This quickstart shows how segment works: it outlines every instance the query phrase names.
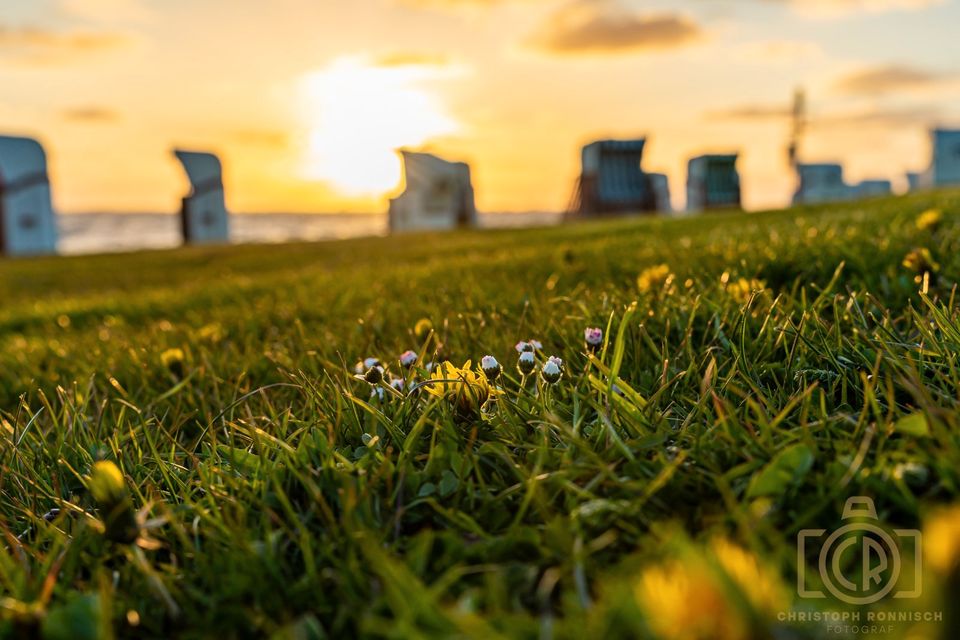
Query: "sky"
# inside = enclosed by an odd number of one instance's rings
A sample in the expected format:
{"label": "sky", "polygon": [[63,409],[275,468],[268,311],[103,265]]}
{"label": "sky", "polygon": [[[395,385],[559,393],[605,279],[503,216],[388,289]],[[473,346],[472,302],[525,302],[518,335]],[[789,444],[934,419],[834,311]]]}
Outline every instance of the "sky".
{"label": "sky", "polygon": [[785,205],[795,184],[786,160],[792,94],[800,86],[806,91],[810,121],[801,149],[802,161],[843,161],[849,181],[878,177],[903,185],[903,172],[928,166],[930,126],[960,126],[960,0],[270,0],[3,0],[0,22],[0,131],[37,137],[46,147],[58,211],[175,212],[188,184],[171,153],[172,147],[215,151],[223,160],[228,205],[234,212],[380,212],[403,187],[396,147],[424,150],[471,164],[478,208],[483,211],[561,210],[568,205],[579,170],[579,147],[595,138],[648,136],[644,168],[668,173],[675,205],[683,205],[687,159],[700,153],[739,151],[745,205],[753,209]]}

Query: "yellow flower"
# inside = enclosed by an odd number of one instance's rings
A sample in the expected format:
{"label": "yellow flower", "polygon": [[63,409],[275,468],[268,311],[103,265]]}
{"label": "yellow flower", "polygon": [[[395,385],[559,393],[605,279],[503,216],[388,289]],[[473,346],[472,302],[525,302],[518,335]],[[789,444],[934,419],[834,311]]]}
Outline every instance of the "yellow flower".
{"label": "yellow flower", "polygon": [[219,342],[224,336],[223,326],[215,322],[202,326],[197,332],[197,336],[202,340],[208,340],[212,342]]}
{"label": "yellow flower", "polygon": [[94,464],[91,471],[88,487],[95,501],[100,505],[113,506],[128,498],[127,489],[122,473],[114,463],[109,461],[101,461]]}
{"label": "yellow flower", "polygon": [[183,350],[178,348],[171,348],[162,352],[160,358],[164,367],[171,369],[178,365],[182,364],[185,356]]}
{"label": "yellow flower", "polygon": [[[635,595],[646,613],[651,628],[660,638],[684,640],[714,639],[721,640],[737,640],[756,637],[756,630],[743,609],[744,600],[760,619],[770,618],[789,604],[778,575],[760,563],[755,555],[724,539],[718,538],[709,545],[716,563],[699,554],[647,568],[635,586]],[[731,585],[741,593],[742,601],[729,593]]]}
{"label": "yellow flower", "polygon": [[674,276],[670,271],[669,266],[665,264],[661,264],[644,269],[637,278],[637,285],[640,292],[644,293],[661,290],[664,286],[672,282]]}
{"label": "yellow flower", "polygon": [[738,278],[738,279],[728,283],[726,287],[727,293],[740,304],[746,303],[755,292],[762,294],[766,292],[766,284],[763,280],[754,279]]}
{"label": "yellow flower", "polygon": [[737,640],[749,638],[748,626],[732,607],[715,580],[711,577],[702,563],[696,565],[674,561],[646,569],[635,587],[635,596],[644,608],[650,628],[660,638],[682,640]]}
{"label": "yellow flower", "polygon": [[496,396],[496,389],[488,383],[486,376],[481,372],[473,370],[471,361],[468,360],[460,369],[448,361],[436,367],[431,375],[431,380],[436,381],[424,386],[428,393],[437,397],[444,399],[453,405],[458,415],[463,418],[474,418],[479,414],[484,404]]}
{"label": "yellow flower", "polygon": [[422,318],[414,325],[414,335],[421,341],[426,340],[427,337],[433,329],[433,324],[428,318]]}
{"label": "yellow flower", "polygon": [[723,538],[718,538],[713,541],[711,547],[719,563],[727,575],[734,582],[756,611],[772,614],[787,607],[787,599],[778,576],[772,570],[761,564],[755,555]]}
{"label": "yellow flower", "polygon": [[930,230],[934,230],[938,227],[942,220],[942,211],[935,209],[930,209],[920,214],[916,221],[917,228],[922,231]]}
{"label": "yellow flower", "polygon": [[177,378],[183,378],[184,374],[184,362],[185,356],[183,350],[178,348],[171,348],[162,352],[160,358],[161,362],[166,369]]}
{"label": "yellow flower", "polygon": [[960,569],[960,504],[955,506],[939,511],[926,521],[923,533],[924,555],[929,565],[944,576],[948,576]]}
{"label": "yellow flower", "polygon": [[940,270],[940,266],[934,259],[929,249],[923,247],[914,249],[905,256],[902,263],[904,267],[919,274],[926,272],[935,273]]}
{"label": "yellow flower", "polygon": [[100,461],[93,465],[87,484],[89,490],[97,505],[103,525],[104,535],[107,539],[115,542],[126,543],[134,542],[138,538],[140,528],[123,475],[115,464],[109,461]]}

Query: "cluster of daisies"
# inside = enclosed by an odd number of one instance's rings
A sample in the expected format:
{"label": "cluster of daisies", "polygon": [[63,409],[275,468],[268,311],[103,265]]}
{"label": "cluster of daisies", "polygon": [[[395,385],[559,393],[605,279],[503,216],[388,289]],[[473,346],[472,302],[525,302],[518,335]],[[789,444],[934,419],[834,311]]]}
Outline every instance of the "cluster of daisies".
{"label": "cluster of daisies", "polygon": [[[413,349],[401,353],[398,359],[402,375],[393,375],[379,358],[369,357],[354,366],[354,377],[371,385],[373,389],[372,396],[383,399],[388,392],[402,396],[424,386],[428,392],[438,395],[437,391],[445,392],[451,384],[474,387],[484,386],[484,394],[494,395],[498,389],[494,386],[503,373],[503,367],[494,355],[484,355],[475,370],[469,360],[460,368],[449,362],[438,363],[426,362],[421,367],[430,377],[414,385],[415,369],[421,358]],[[539,372],[539,377],[546,385],[557,385],[564,375],[564,361],[555,355],[544,357],[542,343],[534,338],[516,343],[515,348],[517,353],[516,368],[520,376],[522,388]],[[587,350],[593,353],[603,345],[603,332],[601,328],[589,327],[584,330],[584,343]]]}

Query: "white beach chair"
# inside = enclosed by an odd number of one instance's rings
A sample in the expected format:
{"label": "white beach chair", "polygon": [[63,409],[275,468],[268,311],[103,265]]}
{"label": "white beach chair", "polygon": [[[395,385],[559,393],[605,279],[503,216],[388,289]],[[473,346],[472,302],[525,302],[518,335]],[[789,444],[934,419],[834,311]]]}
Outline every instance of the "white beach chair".
{"label": "white beach chair", "polygon": [[52,205],[45,151],[37,141],[29,138],[0,136],[0,251],[7,255],[29,255],[52,254],[56,252],[57,234],[56,220]]}
{"label": "white beach chair", "polygon": [[210,153],[177,150],[173,153],[181,163],[191,184],[191,192],[182,199],[181,217],[184,241],[188,244],[208,244],[225,243],[229,241],[229,225],[222,179],[222,166],[217,156]]}

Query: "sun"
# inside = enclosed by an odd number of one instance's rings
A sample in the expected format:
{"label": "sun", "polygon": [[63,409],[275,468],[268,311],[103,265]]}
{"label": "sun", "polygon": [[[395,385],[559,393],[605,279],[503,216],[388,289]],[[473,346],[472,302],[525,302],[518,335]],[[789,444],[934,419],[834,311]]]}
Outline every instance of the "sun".
{"label": "sun", "polygon": [[349,196],[378,196],[395,189],[400,182],[401,170],[396,148],[420,146],[435,137],[458,132],[459,125],[428,85],[446,72],[429,65],[408,64],[383,66],[358,58],[340,58],[323,69],[306,75],[302,79],[303,105],[306,111],[308,135],[303,167],[306,178],[327,181],[336,191]]}

